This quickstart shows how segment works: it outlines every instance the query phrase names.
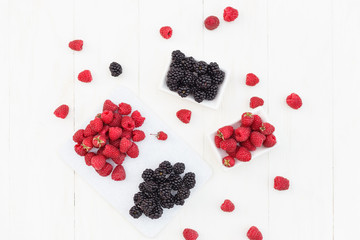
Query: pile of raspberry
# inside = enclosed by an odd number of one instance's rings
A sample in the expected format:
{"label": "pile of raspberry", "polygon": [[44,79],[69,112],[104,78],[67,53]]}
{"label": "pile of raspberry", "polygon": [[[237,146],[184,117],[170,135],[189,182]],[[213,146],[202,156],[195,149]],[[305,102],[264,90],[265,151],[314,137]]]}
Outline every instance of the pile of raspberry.
{"label": "pile of raspberry", "polygon": [[212,62],[209,64],[203,61],[197,61],[192,57],[187,57],[180,50],[172,51],[172,61],[166,79],[166,84],[168,88],[172,91],[176,92],[183,98],[192,95],[195,101],[200,103],[204,100],[208,100],[210,101],[215,99],[218,93],[219,87],[223,82],[225,78],[225,73],[221,70],[216,62]]}
{"label": "pile of raspberry", "polygon": [[139,186],[139,192],[135,194],[133,199],[135,205],[129,210],[129,214],[134,218],[138,218],[143,214],[151,219],[157,219],[161,217],[163,213],[163,208],[170,209],[177,205],[183,205],[185,201],[190,195],[190,189],[194,188],[196,183],[195,174],[190,171],[182,176],[185,170],[185,164],[180,162],[173,165],[168,161],[163,161],[155,170],[149,169],[144,170],[142,174],[143,181]]}
{"label": "pile of raspberry", "polygon": [[110,100],[105,100],[103,107],[103,112],[96,115],[94,119],[87,125],[85,129],[80,129],[73,134],[73,139],[76,144],[74,148],[77,154],[84,157],[86,165],[93,167],[99,175],[105,177],[111,174],[112,180],[119,181],[126,179],[126,174],[122,164],[127,156],[131,158],[137,158],[139,154],[139,150],[137,144],[134,142],[141,142],[145,137],[144,131],[135,129],[143,125],[145,119],[138,110],[132,112],[132,106],[126,103],[115,104]]}
{"label": "pile of raspberry", "polygon": [[235,129],[231,126],[224,126],[218,130],[214,140],[217,148],[220,148],[227,152],[228,156],[223,158],[223,164],[227,167],[232,167],[235,163],[235,159],[238,159],[240,161],[246,162],[250,161],[252,157],[251,152],[256,150],[259,147],[263,146],[268,148],[273,147],[276,143],[276,138],[273,133],[275,131],[275,127],[269,123],[263,122],[260,116],[253,114],[249,112],[244,112],[240,121],[240,127]]}

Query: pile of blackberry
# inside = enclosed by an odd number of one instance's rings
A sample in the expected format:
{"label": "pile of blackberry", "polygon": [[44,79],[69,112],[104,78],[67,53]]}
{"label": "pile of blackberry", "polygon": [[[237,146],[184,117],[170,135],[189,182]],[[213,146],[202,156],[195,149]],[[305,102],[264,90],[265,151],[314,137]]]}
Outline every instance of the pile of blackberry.
{"label": "pile of blackberry", "polygon": [[135,194],[133,199],[135,205],[129,210],[129,214],[134,218],[138,218],[143,214],[152,219],[157,219],[162,216],[164,208],[170,209],[177,205],[183,205],[185,201],[190,195],[190,190],[196,185],[195,173],[189,172],[181,176],[185,170],[185,163],[176,163],[173,165],[168,161],[163,161],[156,170],[148,169],[144,170],[142,174],[143,182],[139,184],[139,192]]}
{"label": "pile of blackberry", "polygon": [[179,50],[172,51],[172,61],[167,76],[166,82],[167,86],[170,90],[178,93],[182,97],[186,97],[190,95],[194,97],[195,101],[200,103],[204,100],[214,100],[217,95],[219,87],[223,82],[225,77],[225,73],[221,70],[216,62],[212,62],[209,64],[203,61],[197,61],[192,57],[186,57],[184,53]]}

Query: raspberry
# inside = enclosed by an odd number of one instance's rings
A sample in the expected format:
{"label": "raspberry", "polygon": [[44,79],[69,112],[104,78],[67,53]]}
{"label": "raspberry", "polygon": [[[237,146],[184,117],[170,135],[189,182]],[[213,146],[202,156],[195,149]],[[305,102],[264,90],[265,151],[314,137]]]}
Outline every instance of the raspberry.
{"label": "raspberry", "polygon": [[273,147],[276,143],[276,138],[273,134],[269,134],[271,135],[266,136],[266,138],[264,142],[263,141],[263,146],[266,147]]}
{"label": "raspberry", "polygon": [[100,154],[98,154],[94,156],[91,159],[91,164],[94,168],[95,170],[99,170],[103,168],[104,167],[106,163],[106,159],[104,155]]}
{"label": "raspberry", "polygon": [[87,83],[92,81],[92,76],[90,71],[89,70],[85,70],[81,72],[78,75],[78,80],[82,82]]}
{"label": "raspberry", "polygon": [[106,110],[114,112],[118,110],[118,106],[115,104],[110,100],[106,100],[103,105],[103,111],[107,111]]}
{"label": "raspberry", "polygon": [[105,148],[106,147],[102,147],[98,149],[97,154],[97,155],[102,154]]}
{"label": "raspberry", "polygon": [[92,138],[91,136],[86,138],[82,141],[82,144],[81,144],[84,149],[88,152],[89,151],[93,148]]}
{"label": "raspberry", "polygon": [[249,151],[255,151],[256,149],[256,147],[251,143],[250,139],[249,139],[245,141],[240,143],[242,147],[244,147]]}
{"label": "raspberry", "polygon": [[119,127],[110,127],[109,130],[109,136],[110,140],[114,141],[118,139],[119,139],[122,134],[122,129]]}
{"label": "raspberry", "polygon": [[217,135],[215,135],[214,140],[215,144],[217,148],[220,148],[220,143],[224,140],[222,139]]}
{"label": "raspberry", "polygon": [[131,117],[127,116],[123,116],[122,118],[121,125],[123,128],[124,129],[130,131],[132,131],[135,127],[135,123],[133,119]]}
{"label": "raspberry", "polygon": [[264,100],[262,98],[256,97],[252,97],[250,100],[250,107],[254,109],[255,108],[261,106],[265,105],[264,104]]}
{"label": "raspberry", "polygon": [[297,94],[293,93],[289,95],[286,99],[286,101],[288,105],[289,106],[294,109],[299,109],[302,105],[302,100]]}
{"label": "raspberry", "polygon": [[83,40],[72,40],[74,41],[70,41],[68,45],[70,49],[74,50],[75,51],[81,51],[83,46]]}
{"label": "raspberry", "polygon": [[120,144],[121,138],[120,138],[118,139],[117,139],[113,141],[114,140],[109,140],[109,144],[110,144],[117,148],[120,148]]}
{"label": "raspberry", "polygon": [[137,111],[135,111],[131,114],[131,118],[133,119],[135,123],[135,127],[138,127],[142,126],[145,120],[145,117],[142,117],[141,113],[140,112],[136,110]]}
{"label": "raspberry", "polygon": [[101,135],[105,137],[105,139],[109,138],[107,136],[108,131],[110,127],[107,125],[105,125],[105,127],[104,125],[102,129],[99,133],[99,135]]}
{"label": "raspberry", "polygon": [[183,235],[186,240],[195,240],[197,239],[199,235],[196,231],[192,229],[187,228],[183,230]]}
{"label": "raspberry", "polygon": [[118,149],[113,146],[109,144],[107,144],[104,149],[102,153],[102,154],[108,158],[116,158],[120,156],[120,152],[119,149]]}
{"label": "raspberry", "polygon": [[238,16],[238,10],[231,7],[226,7],[224,10],[223,17],[225,21],[230,22],[234,21]]}
{"label": "raspberry", "polygon": [[115,77],[119,77],[117,76],[121,75],[122,71],[122,67],[119,63],[115,62],[112,62],[109,67],[109,69],[111,73],[112,76]]}
{"label": "raspberry", "polygon": [[88,124],[84,131],[84,137],[94,136],[97,132],[92,129],[90,124]]}
{"label": "raspberry", "polygon": [[235,165],[235,161],[233,157],[229,156],[227,156],[223,158],[222,162],[225,167],[233,167]]}
{"label": "raspberry", "polygon": [[249,151],[244,147],[240,147],[237,153],[236,152],[236,157],[239,161],[246,162],[250,161],[252,156],[251,155],[250,151]]}
{"label": "raspberry", "polygon": [[127,154],[130,158],[137,158],[139,155],[139,151],[138,146],[134,143],[132,143],[131,147],[128,149]]}
{"label": "raspberry", "polygon": [[160,32],[161,36],[166,39],[167,39],[171,38],[172,34],[172,32],[173,32],[171,27],[169,26],[163,26],[165,27],[161,27]]}
{"label": "raspberry", "polygon": [[118,110],[121,115],[127,115],[131,113],[132,109],[130,105],[126,103],[121,103],[119,104],[119,108]]}
{"label": "raspberry", "polygon": [[145,139],[145,133],[143,131],[139,130],[134,130],[132,133],[132,140],[135,142],[139,142]]}
{"label": "raspberry", "polygon": [[92,156],[93,158],[96,154],[93,152],[89,152],[85,155],[84,159],[85,157],[85,161],[86,165],[91,166],[91,162]]}
{"label": "raspberry", "polygon": [[259,129],[261,133],[265,135],[269,135],[273,133],[275,131],[275,127],[269,123],[263,123],[261,127]]}
{"label": "raspberry", "polygon": [[158,140],[162,140],[163,141],[167,140],[168,136],[165,132],[161,131],[160,131],[156,134],[152,134],[150,135],[155,135]]}
{"label": "raspberry", "polygon": [[126,157],[126,154],[122,153],[120,153],[119,157],[113,158],[112,159],[115,164],[120,165],[123,163]]}
{"label": "raspberry", "polygon": [[288,190],[289,188],[289,180],[283,177],[279,176],[278,176],[274,178],[274,187],[275,189],[280,191],[284,190]]}
{"label": "raspberry", "polygon": [[205,26],[208,30],[212,30],[216,29],[219,25],[220,22],[219,21],[218,17],[214,16],[210,16],[206,18],[204,22]]}
{"label": "raspberry", "polygon": [[251,126],[254,120],[254,118],[252,114],[253,113],[248,112],[244,112],[246,113],[243,113],[242,117],[240,123],[241,121],[241,126],[246,127],[247,127]]}
{"label": "raspberry", "polygon": [[253,226],[248,230],[247,235],[247,237],[251,240],[262,240],[263,238],[263,237],[261,233],[257,227]]}
{"label": "raspberry", "polygon": [[124,137],[123,137],[120,142],[120,146],[119,148],[121,153],[125,153],[129,150],[133,143],[128,139]]}
{"label": "raspberry", "polygon": [[79,155],[81,156],[85,156],[87,153],[87,151],[83,148],[82,144],[79,144],[79,143],[75,145],[74,148],[75,152]]}
{"label": "raspberry", "polygon": [[252,144],[256,147],[261,147],[266,138],[266,136],[259,132],[253,131],[250,136],[250,140]]}
{"label": "raspberry", "polygon": [[92,143],[94,147],[99,148],[105,145],[106,143],[106,139],[104,135],[100,135],[100,134],[92,138]]}
{"label": "raspberry", "polygon": [[123,131],[121,137],[122,138],[126,138],[130,140],[132,137],[132,131],[126,130],[123,129]]}
{"label": "raspberry", "polygon": [[218,136],[223,140],[230,138],[233,134],[233,127],[231,126],[227,126],[220,128],[217,132],[217,136]]}
{"label": "raspberry", "polygon": [[110,127],[120,127],[121,125],[122,116],[119,113],[115,112],[114,115],[112,122],[110,123],[109,124]]}
{"label": "raspberry", "polygon": [[114,169],[111,175],[111,178],[115,181],[121,181],[125,179],[126,177],[126,175],[124,167],[121,165],[117,165]]}
{"label": "raspberry", "polygon": [[90,126],[93,131],[97,133],[100,132],[103,128],[103,123],[101,119],[97,117],[94,120],[90,121]]}
{"label": "raspberry", "polygon": [[237,146],[235,150],[236,151],[229,152],[228,150],[227,153],[230,157],[236,158],[236,154],[239,149],[239,146]]}
{"label": "raspberry", "polygon": [[240,142],[244,142],[245,141],[249,138],[251,131],[250,127],[240,127],[235,130],[235,137],[236,141]]}
{"label": "raspberry", "polygon": [[113,169],[113,166],[111,164],[107,163],[105,163],[105,165],[102,169],[98,170],[96,170],[99,175],[104,177],[109,176]]}
{"label": "raspberry", "polygon": [[221,210],[225,212],[230,212],[234,211],[235,207],[234,205],[230,200],[226,199],[221,206]]}
{"label": "raspberry", "polygon": [[253,115],[254,120],[253,121],[252,126],[251,124],[251,129],[254,131],[258,131],[259,129],[262,125],[262,121],[261,117],[257,115]]}
{"label": "raspberry", "polygon": [[191,111],[186,109],[183,109],[179,110],[176,114],[177,118],[181,121],[186,124],[190,122],[191,118]]}
{"label": "raspberry", "polygon": [[102,120],[105,124],[109,124],[111,121],[112,123],[113,117],[114,116],[112,111],[106,110],[101,114],[101,118]]}
{"label": "raspberry", "polygon": [[220,148],[226,151],[230,152],[234,152],[236,150],[237,144],[236,140],[232,138],[225,140],[220,143]]}
{"label": "raspberry", "polygon": [[73,141],[79,143],[81,143],[85,137],[84,136],[84,130],[82,129],[80,129],[74,133],[73,137]]}
{"label": "raspberry", "polygon": [[248,75],[247,73],[246,80],[246,85],[250,86],[254,86],[259,83],[259,79],[255,74],[251,73],[249,73]]}
{"label": "raspberry", "polygon": [[67,116],[69,112],[69,107],[67,105],[63,104],[64,105],[60,105],[54,112],[54,115],[59,118],[65,119]]}

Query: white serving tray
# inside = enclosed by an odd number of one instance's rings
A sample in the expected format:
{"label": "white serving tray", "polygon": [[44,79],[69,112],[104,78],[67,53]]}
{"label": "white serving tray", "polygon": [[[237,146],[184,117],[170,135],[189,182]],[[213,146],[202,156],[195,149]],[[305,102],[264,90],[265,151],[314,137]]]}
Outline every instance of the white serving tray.
{"label": "white serving tray", "polygon": [[[161,119],[129,90],[125,88],[120,88],[107,98],[116,103],[125,102],[131,104],[133,111],[138,110],[146,119],[143,125],[139,128],[145,132],[146,137],[143,141],[138,143],[140,154],[138,158],[134,159],[127,157],[123,164],[127,176],[125,180],[117,182],[112,180],[110,176],[106,177],[102,177],[97,174],[93,168],[86,165],[83,157],[78,156],[74,150],[74,143],[71,136],[61,149],[60,153],[64,161],[72,168],[92,186],[125,218],[130,222],[142,233],[148,237],[155,237],[171,220],[182,207],[186,207],[187,203],[212,175],[212,170],[195,151],[188,146],[185,142],[176,135],[174,131],[167,126],[165,122]],[[190,198],[186,200],[184,206],[176,206],[172,209],[164,209],[164,214],[160,219],[152,220],[143,215],[138,219],[132,218],[128,213],[130,208],[134,205],[133,200],[133,196],[138,190],[138,186],[142,180],[141,175],[144,169],[149,168],[155,169],[163,160],[168,160],[172,163],[181,162],[185,163],[186,167],[185,172],[195,172],[197,182],[195,188],[191,190],[191,194]],[[150,136],[149,133],[156,133],[161,130],[168,134],[168,139],[165,141],[158,141],[155,136]],[[88,116],[89,121],[98,113],[102,111],[102,102]],[[86,122],[83,127],[87,126]]]}
{"label": "white serving tray", "polygon": [[[229,168],[224,166],[222,163],[222,159],[226,156],[228,156],[229,155],[225,151],[220,148],[215,147],[214,139],[217,133],[217,129],[209,135],[208,138],[210,144],[217,157],[216,161],[221,165],[222,169],[227,170],[237,167],[241,166],[240,161],[236,160],[234,167]],[[256,158],[270,151],[275,148],[279,145],[279,140],[276,134],[276,126],[274,123],[275,129],[274,136],[275,134],[277,142],[273,147],[269,148],[262,146],[251,152],[252,156],[252,158],[250,162],[254,160]],[[259,108],[252,109],[248,111],[246,111],[260,116],[263,122],[268,122],[272,124],[273,124],[269,119],[265,111],[262,107],[257,107]],[[238,119],[235,120],[228,124],[224,124],[220,126],[219,127],[218,129],[224,126],[231,126],[235,129],[241,126],[240,125],[241,114]]]}

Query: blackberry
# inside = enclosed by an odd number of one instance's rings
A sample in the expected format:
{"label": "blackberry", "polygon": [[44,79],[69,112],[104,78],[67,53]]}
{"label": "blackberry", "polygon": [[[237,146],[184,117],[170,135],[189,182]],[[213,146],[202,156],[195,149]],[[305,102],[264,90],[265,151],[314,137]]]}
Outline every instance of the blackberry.
{"label": "blackberry", "polygon": [[183,163],[177,162],[179,163],[175,163],[173,167],[173,170],[175,174],[182,174],[184,172],[185,168],[185,164]]}
{"label": "blackberry", "polygon": [[159,168],[166,170],[166,174],[167,172],[168,174],[172,172],[172,166],[170,162],[168,161],[163,161],[163,162],[159,164]]}
{"label": "blackberry", "polygon": [[196,72],[200,75],[202,75],[206,73],[207,71],[207,65],[208,65],[207,63],[203,61],[200,61],[196,63],[195,66],[195,72]]}
{"label": "blackberry", "polygon": [[185,54],[183,53],[179,50],[176,50],[172,52],[172,59],[173,61],[180,60],[184,59],[185,58]]}
{"label": "blackberry", "polygon": [[153,181],[147,181],[149,182],[145,182],[144,186],[147,192],[155,192],[158,188],[158,184]]}
{"label": "blackberry", "polygon": [[178,191],[176,195],[175,196],[176,198],[181,199],[187,199],[190,195],[190,191],[189,189],[185,187],[181,187]]}
{"label": "blackberry", "polygon": [[195,59],[192,57],[187,57],[182,61],[183,69],[191,72],[193,72],[194,71],[196,63]]}
{"label": "blackberry", "polygon": [[171,190],[171,185],[169,183],[165,183],[161,185],[159,189],[159,196],[163,199],[168,199],[172,197],[171,191],[172,189]]}
{"label": "blackberry", "polygon": [[140,183],[138,187],[141,192],[142,192],[146,191],[145,182],[141,182],[143,183]]}
{"label": "blackberry", "polygon": [[184,68],[183,65],[183,61],[175,60],[177,61],[173,61],[170,65],[170,68],[174,68],[183,69]]}
{"label": "blackberry", "polygon": [[223,70],[219,70],[215,72],[213,76],[212,74],[212,82],[214,85],[218,85],[222,84],[225,78],[225,72],[221,71]]}
{"label": "blackberry", "polygon": [[178,88],[177,92],[182,98],[186,97],[190,95],[191,91],[190,87],[186,86],[182,86]]}
{"label": "blackberry", "polygon": [[167,87],[172,91],[176,91],[175,92],[178,90],[179,86],[177,81],[173,80],[167,80],[166,83]]}
{"label": "blackberry", "polygon": [[196,73],[191,72],[189,71],[185,71],[184,73],[184,77],[182,83],[186,86],[190,87],[195,85],[195,81],[197,78],[197,77]]}
{"label": "blackberry", "polygon": [[162,199],[160,203],[161,207],[169,209],[173,208],[175,203],[174,198],[175,197],[173,197],[166,199]]}
{"label": "blackberry", "polygon": [[174,200],[175,205],[182,205],[180,206],[184,205],[185,202],[184,199],[180,199],[176,197],[175,198],[175,202]]}
{"label": "blackberry", "polygon": [[211,74],[211,76],[214,75],[217,71],[221,70],[219,68],[219,66],[216,62],[212,62],[208,65],[207,70],[210,76]]}
{"label": "blackberry", "polygon": [[145,198],[150,199],[154,199],[152,200],[158,201],[159,199],[158,191],[150,192],[147,191],[145,192],[144,193]]}
{"label": "blackberry", "polygon": [[174,175],[171,182],[171,186],[173,190],[177,190],[181,187],[182,181],[182,179],[180,175],[178,175],[174,174]]}
{"label": "blackberry", "polygon": [[122,68],[120,64],[116,62],[112,62],[109,67],[110,71],[111,71],[111,75],[115,77],[119,76],[122,72]]}
{"label": "blackberry", "polygon": [[210,76],[206,75],[203,75],[199,77],[195,83],[198,88],[202,89],[206,89],[210,87],[212,83],[212,80]]}
{"label": "blackberry", "polygon": [[144,199],[140,204],[140,206],[139,206],[142,211],[146,214],[150,213],[157,205],[154,199]]}
{"label": "blackberry", "polygon": [[173,68],[168,71],[166,83],[168,87],[171,91],[177,91],[178,88],[182,80],[184,75],[184,71],[178,68]]}
{"label": "blackberry", "polygon": [[195,89],[194,96],[195,101],[199,103],[203,101],[204,100],[206,95],[204,91],[197,89],[196,91]]}
{"label": "blackberry", "polygon": [[213,85],[211,86],[207,89],[205,99],[208,100],[214,100],[216,98],[218,91],[218,85]]}
{"label": "blackberry", "polygon": [[154,171],[151,169],[147,169],[143,171],[142,176],[143,180],[145,181],[149,181],[153,180]]}
{"label": "blackberry", "polygon": [[132,217],[136,219],[140,217],[142,214],[142,210],[136,206],[133,206],[129,211],[129,213]]}
{"label": "blackberry", "polygon": [[160,168],[156,168],[158,169],[155,169],[154,173],[154,177],[158,183],[160,183],[165,182],[166,178],[166,170]]}
{"label": "blackberry", "polygon": [[135,194],[133,198],[135,205],[137,205],[137,206],[145,199],[145,195],[141,192],[139,192]]}
{"label": "blackberry", "polygon": [[148,214],[148,217],[152,219],[158,219],[162,216],[163,212],[163,208],[162,210],[161,206],[155,206],[152,211]]}
{"label": "blackberry", "polygon": [[183,178],[183,183],[188,189],[192,189],[195,186],[196,182],[195,178],[195,174],[191,172],[189,172],[185,174]]}

